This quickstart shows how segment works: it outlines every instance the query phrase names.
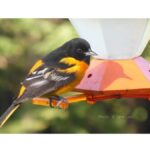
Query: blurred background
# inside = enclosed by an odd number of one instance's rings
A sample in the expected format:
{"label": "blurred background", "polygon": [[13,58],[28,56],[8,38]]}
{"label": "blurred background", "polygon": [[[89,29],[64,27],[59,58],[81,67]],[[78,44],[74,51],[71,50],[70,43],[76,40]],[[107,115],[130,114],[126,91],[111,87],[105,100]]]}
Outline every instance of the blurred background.
{"label": "blurred background", "polygon": [[[85,102],[82,102],[70,105],[70,106],[67,110],[53,109],[46,107],[34,105],[30,102],[25,103],[17,110],[0,131],[0,133],[150,133],[150,102],[145,99],[111,99],[111,100],[99,102],[94,105],[90,105]],[[0,19],[0,116],[12,102],[16,97],[20,87],[20,83],[24,78],[30,68],[34,63],[38,59],[42,57],[68,40],[69,40],[78,36],[68,19]],[[143,57],[150,61],[150,44],[149,42],[143,54]]]}

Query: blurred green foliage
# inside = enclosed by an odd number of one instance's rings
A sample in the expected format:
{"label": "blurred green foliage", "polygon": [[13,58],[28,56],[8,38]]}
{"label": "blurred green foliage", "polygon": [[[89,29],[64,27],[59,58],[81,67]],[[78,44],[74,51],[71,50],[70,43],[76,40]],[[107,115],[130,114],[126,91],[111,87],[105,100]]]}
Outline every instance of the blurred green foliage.
{"label": "blurred green foliage", "polygon": [[[135,132],[150,133],[149,123],[150,125],[150,102],[146,100],[126,99],[114,99],[106,101],[102,102],[99,102],[95,105],[89,105],[84,102],[73,104],[70,106],[68,110],[63,110],[51,109],[51,108],[33,105],[29,102],[23,104],[9,120],[4,127],[0,129],[0,133],[137,133]],[[1,115],[10,104],[17,94],[20,85],[19,84],[24,78],[30,68],[37,59],[42,57],[68,40],[78,36],[70,23],[67,19],[0,19],[0,113]],[[150,60],[150,48],[149,43],[143,55],[146,59]]]}

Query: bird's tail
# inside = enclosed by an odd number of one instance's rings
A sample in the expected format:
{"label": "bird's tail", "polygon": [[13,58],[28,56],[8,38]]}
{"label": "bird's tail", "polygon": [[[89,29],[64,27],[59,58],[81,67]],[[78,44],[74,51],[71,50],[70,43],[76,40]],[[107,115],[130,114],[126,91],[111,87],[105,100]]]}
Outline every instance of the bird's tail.
{"label": "bird's tail", "polygon": [[9,118],[16,110],[20,105],[21,104],[17,104],[13,103],[11,105],[4,113],[0,118],[0,129],[2,127]]}

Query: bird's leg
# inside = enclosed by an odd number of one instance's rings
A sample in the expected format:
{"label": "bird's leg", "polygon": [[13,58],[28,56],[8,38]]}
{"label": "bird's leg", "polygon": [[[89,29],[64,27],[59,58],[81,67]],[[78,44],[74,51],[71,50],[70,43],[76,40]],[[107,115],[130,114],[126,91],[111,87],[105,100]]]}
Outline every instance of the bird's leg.
{"label": "bird's leg", "polygon": [[67,99],[66,99],[63,97],[55,95],[56,96],[51,96],[50,99],[50,107],[54,108],[52,105],[52,100],[54,99],[58,101],[56,107],[56,108],[60,108],[60,106],[62,102],[67,104],[68,106],[68,102]]}

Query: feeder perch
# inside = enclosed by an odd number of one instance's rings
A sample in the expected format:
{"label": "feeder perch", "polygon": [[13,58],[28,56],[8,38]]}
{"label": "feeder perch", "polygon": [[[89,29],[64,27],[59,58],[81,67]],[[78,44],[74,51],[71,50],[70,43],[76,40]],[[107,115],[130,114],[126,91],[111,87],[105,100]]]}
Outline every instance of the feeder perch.
{"label": "feeder perch", "polygon": [[[150,99],[150,63],[140,56],[144,49],[150,38],[150,21],[147,19],[71,19],[71,21],[81,38],[86,38],[90,43],[92,48],[99,56],[93,59],[84,77],[80,83],[75,89],[75,91],[82,92],[83,94],[72,97],[67,97],[69,103],[77,102],[82,101],[86,101],[89,103],[93,104],[97,101],[104,100],[112,98],[143,98]],[[49,106],[49,100],[42,98],[34,98],[32,102],[39,105]],[[64,108],[69,107],[62,103],[61,107]],[[52,104],[55,106],[57,102],[54,100]]]}

